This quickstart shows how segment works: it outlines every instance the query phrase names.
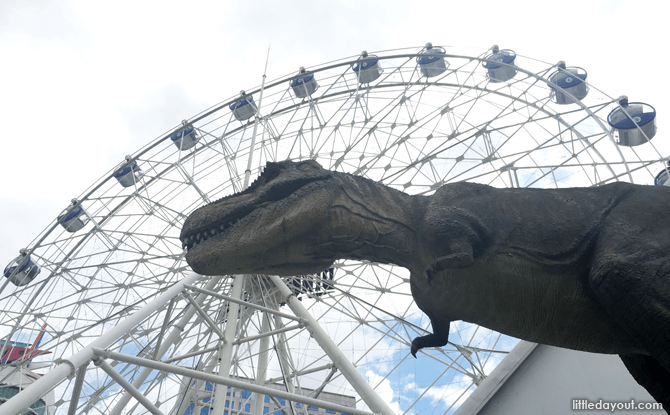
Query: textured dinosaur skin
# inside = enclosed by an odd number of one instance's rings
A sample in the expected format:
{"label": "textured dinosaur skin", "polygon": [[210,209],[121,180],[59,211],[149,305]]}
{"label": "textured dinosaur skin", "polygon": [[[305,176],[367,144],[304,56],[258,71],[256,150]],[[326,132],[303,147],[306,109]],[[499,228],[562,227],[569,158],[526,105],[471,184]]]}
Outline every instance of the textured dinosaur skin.
{"label": "textured dinosaur skin", "polygon": [[445,184],[431,196],[412,196],[361,177],[325,170],[316,161],[288,162],[269,163],[261,176],[246,190],[199,208],[187,218],[180,237],[187,250],[186,260],[195,271],[202,274],[269,273],[286,276],[320,272],[338,259],[354,259],[395,264],[409,269],[411,290],[417,306],[431,319],[433,334],[413,339],[412,354],[423,348],[447,345],[450,321],[465,320],[525,340],[583,351],[619,355],[632,375],[670,413],[670,201],[670,188],[616,183],[593,188],[545,189],[499,189],[472,183]]}

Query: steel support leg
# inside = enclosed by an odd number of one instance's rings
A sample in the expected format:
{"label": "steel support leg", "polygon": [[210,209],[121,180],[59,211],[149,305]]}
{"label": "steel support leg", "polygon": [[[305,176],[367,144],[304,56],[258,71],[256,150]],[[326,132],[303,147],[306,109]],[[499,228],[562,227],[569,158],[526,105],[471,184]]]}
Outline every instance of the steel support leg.
{"label": "steel support leg", "polygon": [[[290,393],[294,393],[294,387],[291,376],[294,371],[290,363],[290,359],[286,345],[285,336],[279,334],[276,341],[277,353],[278,353],[280,366],[283,374],[283,379],[288,392]],[[275,324],[275,328],[283,328],[283,323],[280,316],[274,316]]]}
{"label": "steel support leg", "polygon": [[[259,349],[259,357],[257,367],[256,380],[256,385],[263,387],[265,383],[267,368],[269,349],[269,342],[270,338],[269,336],[261,337]],[[264,395],[257,393],[255,397],[255,405],[253,415],[263,415],[264,399]],[[270,331],[269,321],[269,317],[268,313],[263,312],[262,317],[261,333],[266,333]]]}
{"label": "steel support leg", "polygon": [[[224,333],[224,341],[219,351],[219,375],[225,378],[229,378],[233,349],[233,344],[237,330],[238,317],[240,304],[231,302],[230,301],[227,316],[227,321]],[[227,389],[221,385],[217,385],[214,396],[214,406],[212,415],[223,415]],[[237,299],[241,298],[245,284],[245,275],[236,275],[233,284],[232,297]]]}
{"label": "steel support leg", "polygon": [[84,380],[85,380],[85,376],[88,365],[84,364],[85,365],[80,366],[77,371],[75,383],[70,400],[68,415],[74,415],[76,411]]}
{"label": "steel support leg", "polygon": [[391,410],[382,399],[366,381],[351,362],[347,359],[338,347],[328,335],[320,326],[316,320],[307,310],[279,276],[273,275],[269,277],[280,291],[287,304],[296,315],[304,319],[308,322],[307,329],[320,346],[342,373],[347,380],[358,393],[366,404],[371,408],[373,412],[385,415],[394,415]]}
{"label": "steel support leg", "polygon": [[[284,383],[289,393],[294,393],[295,391],[292,375],[294,372],[287,347],[286,346],[286,338],[283,332],[277,336],[277,343],[276,343],[280,366],[282,371]],[[274,315],[275,324],[275,328],[279,329],[284,327],[280,316]],[[293,400],[289,404],[291,411],[284,409],[283,411],[285,415],[290,415],[296,413]]]}

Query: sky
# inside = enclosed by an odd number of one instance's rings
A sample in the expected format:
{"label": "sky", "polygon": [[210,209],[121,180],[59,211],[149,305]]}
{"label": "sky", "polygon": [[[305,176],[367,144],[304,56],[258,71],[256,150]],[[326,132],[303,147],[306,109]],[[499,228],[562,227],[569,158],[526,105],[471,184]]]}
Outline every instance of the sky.
{"label": "sky", "polygon": [[592,0],[552,2],[542,8],[537,1],[419,2],[389,1],[192,1],[187,4],[167,1],[121,1],[110,4],[82,1],[5,1],[0,1],[0,52],[3,59],[0,80],[0,113],[4,134],[3,180],[0,185],[0,262],[8,263],[77,196],[122,160],[184,119],[261,83],[268,45],[271,49],[266,79],[278,79],[300,68],[359,54],[364,49],[371,52],[426,44],[468,46],[486,49],[495,44],[523,55],[550,62],[563,61],[587,69],[591,85],[613,96],[628,95],[631,100],[652,103],[658,112],[659,140],[663,139],[666,85],[661,76],[668,63],[668,54],[658,47],[667,34],[662,14],[653,12],[657,2]]}
{"label": "sky", "polygon": [[435,1],[216,1],[118,1],[111,3],[70,0],[55,2],[31,0],[16,1],[0,0],[0,56],[4,57],[0,72],[0,117],[3,127],[3,177],[0,183],[0,266],[8,263],[45,228],[76,197],[139,148],[200,111],[260,84],[269,45],[268,80],[280,78],[300,68],[369,52],[416,46],[417,50],[430,40],[434,45],[474,47],[474,55],[496,44],[502,49],[513,49],[519,56],[583,67],[588,71],[590,84],[612,96],[627,95],[631,101],[647,102],[657,109],[659,131],[654,140],[666,140],[667,88],[663,75],[670,62],[667,52],[660,48],[667,36],[666,16],[659,12],[661,1],[495,1],[457,2]]}

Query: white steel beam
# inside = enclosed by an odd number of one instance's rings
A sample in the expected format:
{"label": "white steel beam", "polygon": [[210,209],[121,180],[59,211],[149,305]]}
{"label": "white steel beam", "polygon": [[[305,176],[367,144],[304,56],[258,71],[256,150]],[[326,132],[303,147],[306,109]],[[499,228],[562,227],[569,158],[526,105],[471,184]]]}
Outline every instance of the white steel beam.
{"label": "white steel beam", "polygon": [[[291,374],[295,372],[286,343],[286,338],[282,331],[277,337],[275,344],[277,350],[277,354],[283,377],[284,384],[289,393],[295,393],[293,381]],[[290,412],[286,409],[282,409],[285,415],[290,415],[296,413],[294,401],[290,401],[288,406],[290,410]],[[275,328],[279,329],[284,327],[280,316],[274,315],[275,324]]]}
{"label": "white steel beam", "polygon": [[191,295],[187,292],[183,292],[183,296],[188,300],[198,313],[208,325],[219,337],[221,339],[225,341],[224,334],[215,323],[200,306]]}
{"label": "white steel beam", "polygon": [[393,415],[392,411],[381,398],[367,382],[350,361],[346,357],[324,330],[320,326],[316,320],[301,303],[280,277],[275,275],[268,276],[280,291],[286,303],[297,316],[302,318],[307,321],[307,329],[324,351],[328,355],[335,365],[359,394],[363,400],[374,412],[385,415]]}
{"label": "white steel beam", "polygon": [[331,380],[337,370],[335,367],[332,367],[329,373],[324,380],[320,386],[311,394],[314,398],[318,398],[318,397],[321,393],[325,387]]}
{"label": "white steel beam", "polygon": [[163,415],[163,413],[157,408],[136,388],[111,366],[101,358],[94,359],[94,364],[102,369],[119,385],[129,393],[152,414],[157,415]]}
{"label": "white steel beam", "polygon": [[161,362],[166,363],[171,363],[192,357],[201,355],[215,351],[219,349],[219,345],[207,348],[198,350],[193,352],[182,355],[177,356],[167,359],[161,361]]}
{"label": "white steel beam", "polygon": [[[194,308],[190,306],[184,313],[181,319],[174,325],[172,330],[167,337],[164,338],[157,353],[155,353],[155,358],[158,359],[162,357],[179,337],[196,312]],[[129,393],[125,393],[113,408],[109,415],[119,415],[123,410],[132,397]],[[139,388],[150,374],[153,370],[146,368],[135,377],[133,384],[134,387]],[[211,277],[204,288],[213,289],[222,277]],[[204,302],[206,296],[201,294],[197,296],[195,301],[200,305]]]}
{"label": "white steel beam", "polygon": [[[263,387],[265,384],[267,369],[270,337],[267,335],[261,338],[259,348],[259,357],[257,366],[256,381],[256,385]],[[263,415],[264,399],[264,395],[257,393],[255,397],[255,403],[253,415]],[[263,312],[262,316],[261,333],[266,333],[270,331],[269,322],[269,314],[264,312]]]}
{"label": "white steel beam", "polygon": [[227,386],[242,390],[248,390],[259,394],[263,394],[301,403],[312,406],[316,406],[352,415],[374,415],[374,413],[307,397],[302,395],[294,394],[279,390],[266,387],[262,387],[252,383],[236,380],[213,374],[186,368],[181,366],[167,364],[144,358],[101,349],[102,348],[94,348],[95,355],[108,359],[112,359],[169,373],[173,373],[185,377],[193,378],[219,385]]}
{"label": "white steel beam", "polygon": [[[198,391],[202,389],[202,387],[205,382],[200,379],[182,377],[181,382],[183,386],[183,389],[180,388],[179,396],[181,403],[176,411],[172,410],[171,415],[183,414],[192,402],[195,406],[198,402]],[[218,359],[210,359],[206,362],[200,362],[194,370],[206,373],[212,373],[218,363]],[[154,370],[151,368],[145,367],[146,370]],[[196,379],[195,383],[192,379]]]}
{"label": "white steel beam", "polygon": [[[325,370],[330,370],[334,368],[334,365],[332,363],[324,365],[294,372],[289,376],[292,378],[309,374],[314,373]],[[267,383],[274,383],[278,381],[282,380],[282,377],[271,378],[271,379],[267,380]]]}
{"label": "white steel beam", "polygon": [[185,284],[192,284],[202,277],[200,274],[192,273],[185,278],[175,284],[153,300],[108,331],[81,350],[62,362],[52,370],[0,406],[0,415],[15,415],[36,401],[66,378],[74,374],[72,372],[90,361],[94,355],[93,348],[107,347],[140,323],[182,291]]}
{"label": "white steel beam", "polygon": [[175,302],[175,297],[170,302],[166,311],[164,319],[156,344],[153,357],[155,360],[163,356],[158,356],[165,333],[167,332],[169,320],[172,315],[172,312],[174,308]]}
{"label": "white steel beam", "polygon": [[283,318],[294,320],[299,322],[303,322],[303,319],[289,314],[278,311],[274,309],[247,302],[239,298],[236,298],[217,293],[210,290],[200,288],[189,285],[186,285],[185,288],[189,289],[189,290],[204,294],[235,303],[243,305],[246,307],[254,309],[268,313],[281,316]]}
{"label": "white steel beam", "polygon": [[[236,302],[230,302],[228,306],[227,321],[224,333],[224,340],[219,350],[219,365],[218,372],[221,377],[228,378],[230,370],[235,337],[237,332],[239,309],[240,305]],[[223,415],[226,396],[226,389],[218,385],[215,390],[214,397],[214,408],[212,412],[213,415]],[[246,280],[245,275],[236,275],[233,284],[232,293],[232,297],[236,299],[241,299]]]}
{"label": "white steel beam", "polygon": [[297,324],[290,326],[285,326],[281,328],[272,331],[262,332],[260,334],[243,337],[236,340],[234,342],[235,345],[256,340],[265,337],[283,333],[293,330],[298,329],[305,327],[305,323],[301,324]]}
{"label": "white steel beam", "polygon": [[69,407],[67,415],[74,415],[76,411],[83,384],[85,377],[86,372],[88,365],[84,364],[79,367],[77,371],[74,388],[71,395]]}

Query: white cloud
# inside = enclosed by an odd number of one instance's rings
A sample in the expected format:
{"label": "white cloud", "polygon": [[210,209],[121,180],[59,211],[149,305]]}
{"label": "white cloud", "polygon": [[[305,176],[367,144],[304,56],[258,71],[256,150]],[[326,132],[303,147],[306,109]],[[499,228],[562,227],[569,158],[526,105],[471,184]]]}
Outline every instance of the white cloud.
{"label": "white cloud", "polygon": [[434,404],[439,405],[444,409],[451,407],[457,408],[470,396],[474,389],[471,378],[465,375],[459,375],[454,378],[454,380],[445,385],[437,385],[432,387],[426,392],[426,396],[432,399]]}
{"label": "white cloud", "polygon": [[383,379],[383,377],[370,370],[366,371],[366,376],[369,383],[374,386],[379,385],[375,389],[380,397],[395,414],[402,414],[403,412],[400,407],[398,399],[398,392],[392,388],[389,379]]}

